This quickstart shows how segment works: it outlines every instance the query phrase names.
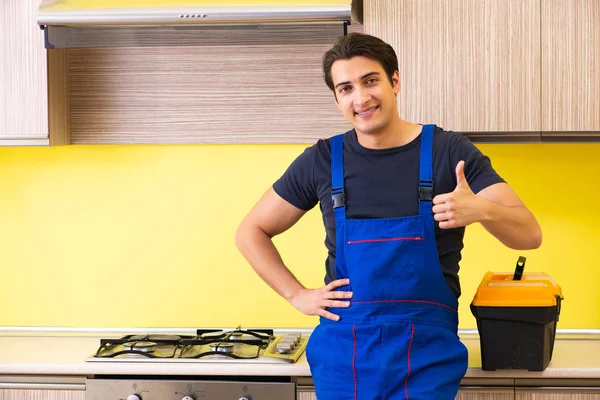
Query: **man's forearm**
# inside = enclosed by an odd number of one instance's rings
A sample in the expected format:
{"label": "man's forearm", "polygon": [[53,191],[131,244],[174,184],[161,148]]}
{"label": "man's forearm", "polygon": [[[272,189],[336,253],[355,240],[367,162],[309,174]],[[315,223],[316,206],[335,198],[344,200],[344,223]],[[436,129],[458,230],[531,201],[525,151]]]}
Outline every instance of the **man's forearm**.
{"label": "man's forearm", "polygon": [[291,272],[285,265],[271,238],[263,231],[259,227],[242,224],[239,228],[236,234],[236,244],[239,250],[244,256],[252,267],[263,280],[274,290],[280,295],[289,301],[300,291],[304,288]]}
{"label": "man's forearm", "polygon": [[531,212],[524,206],[506,206],[484,199],[484,211],[480,222],[486,230],[507,246],[513,249],[522,250],[536,249],[541,245],[542,239],[542,234],[541,229],[537,221]]}

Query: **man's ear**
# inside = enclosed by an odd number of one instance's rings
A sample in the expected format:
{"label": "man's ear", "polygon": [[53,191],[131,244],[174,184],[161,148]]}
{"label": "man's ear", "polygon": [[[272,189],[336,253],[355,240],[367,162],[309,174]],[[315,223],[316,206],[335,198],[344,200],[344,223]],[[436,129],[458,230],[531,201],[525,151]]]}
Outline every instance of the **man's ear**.
{"label": "man's ear", "polygon": [[392,77],[392,84],[394,92],[397,95],[399,93],[400,89],[400,84],[399,73],[397,69],[393,74]]}

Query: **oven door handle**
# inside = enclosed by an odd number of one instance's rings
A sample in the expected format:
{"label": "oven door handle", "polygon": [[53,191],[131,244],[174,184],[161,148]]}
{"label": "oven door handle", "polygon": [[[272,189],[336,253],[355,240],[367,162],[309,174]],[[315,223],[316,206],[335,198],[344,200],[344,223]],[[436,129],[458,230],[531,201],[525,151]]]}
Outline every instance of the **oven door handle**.
{"label": "oven door handle", "polygon": [[86,386],[83,384],[79,384],[41,383],[35,383],[13,382],[0,382],[0,389],[15,389],[38,390],[67,390],[84,391]]}

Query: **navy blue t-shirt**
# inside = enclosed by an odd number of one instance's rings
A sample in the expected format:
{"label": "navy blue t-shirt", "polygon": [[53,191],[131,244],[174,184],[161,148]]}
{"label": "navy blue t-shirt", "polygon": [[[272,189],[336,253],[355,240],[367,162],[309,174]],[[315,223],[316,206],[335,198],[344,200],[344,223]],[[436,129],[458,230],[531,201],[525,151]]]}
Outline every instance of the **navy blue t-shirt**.
{"label": "navy blue t-shirt", "polygon": [[[347,218],[351,219],[372,218],[393,218],[418,214],[418,189],[419,183],[420,135],[408,144],[390,149],[368,149],[359,144],[354,129],[344,133],[344,184]],[[305,150],[273,185],[275,192],[297,208],[309,211],[319,202],[326,232],[325,245],[329,252],[325,264],[326,268],[325,285],[335,279],[336,230],[331,195],[331,175],[330,138],[318,142]],[[436,127],[433,142],[433,185],[434,195],[452,192],[456,186],[456,165],[461,160],[465,161],[465,175],[472,190],[476,193],[489,186],[504,181],[492,167],[489,158],[482,154],[465,136]],[[458,274],[463,244],[464,228],[440,229],[436,221],[435,233],[442,272],[451,290],[459,297],[460,289]]]}

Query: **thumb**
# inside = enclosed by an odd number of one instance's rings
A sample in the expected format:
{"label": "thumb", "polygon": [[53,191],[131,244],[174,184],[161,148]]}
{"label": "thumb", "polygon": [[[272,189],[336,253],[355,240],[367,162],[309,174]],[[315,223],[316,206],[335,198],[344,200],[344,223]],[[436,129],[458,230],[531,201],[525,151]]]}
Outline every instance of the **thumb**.
{"label": "thumb", "polygon": [[456,167],[456,170],[457,184],[456,188],[468,188],[469,186],[464,173],[464,166],[465,162],[462,160],[460,161],[459,161]]}

